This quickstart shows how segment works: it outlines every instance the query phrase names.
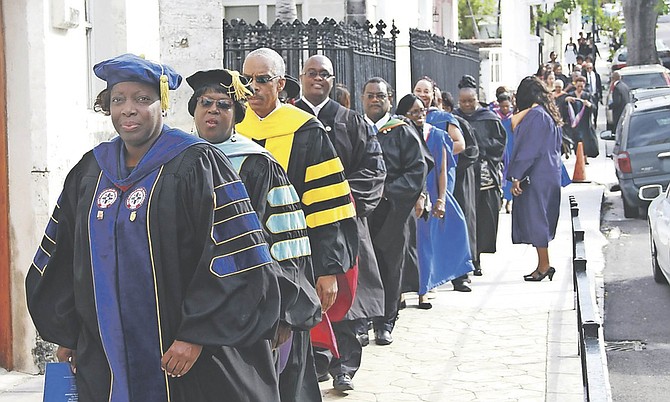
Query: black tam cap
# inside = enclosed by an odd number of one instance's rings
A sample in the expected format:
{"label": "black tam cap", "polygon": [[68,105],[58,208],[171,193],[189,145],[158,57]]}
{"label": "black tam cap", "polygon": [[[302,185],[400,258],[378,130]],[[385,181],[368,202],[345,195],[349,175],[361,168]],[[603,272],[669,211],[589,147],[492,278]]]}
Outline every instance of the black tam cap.
{"label": "black tam cap", "polygon": [[249,96],[253,95],[253,91],[248,80],[238,72],[233,70],[219,69],[213,70],[199,71],[186,78],[186,82],[194,90],[194,94],[189,101],[188,106],[189,113],[193,116],[195,112],[197,99],[195,95],[199,90],[206,87],[210,88],[214,87],[220,89],[220,92],[228,94],[235,102],[236,123],[239,123],[244,118],[244,108],[243,103]]}
{"label": "black tam cap", "polygon": [[286,82],[284,87],[284,91],[286,91],[287,98],[292,99],[297,99],[300,95],[300,89],[301,91],[300,85],[297,79],[289,75],[285,75]]}

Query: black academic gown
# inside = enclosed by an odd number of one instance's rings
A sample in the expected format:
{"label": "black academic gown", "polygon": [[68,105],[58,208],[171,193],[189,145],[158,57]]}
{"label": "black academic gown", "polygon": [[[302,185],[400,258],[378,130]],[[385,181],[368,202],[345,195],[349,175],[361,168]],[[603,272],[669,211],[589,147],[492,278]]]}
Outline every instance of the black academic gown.
{"label": "black academic gown", "polygon": [[479,149],[477,144],[477,140],[471,125],[464,119],[458,115],[454,115],[460,125],[465,142],[465,149],[457,155],[456,179],[454,189],[454,196],[462,209],[465,217],[468,233],[471,255],[476,257],[477,245],[477,233],[476,196],[479,190],[479,182],[476,175],[476,167],[479,156]]}
{"label": "black academic gown", "polygon": [[246,138],[234,133],[228,141],[214,145],[228,156],[234,168],[238,173],[249,195],[250,200],[263,227],[266,239],[272,256],[279,266],[282,274],[279,278],[282,300],[280,317],[283,322],[298,330],[308,330],[315,326],[321,319],[320,301],[312,284],[314,282],[311,264],[311,251],[304,218],[299,199],[285,171],[273,157],[263,148]]}
{"label": "black academic gown", "polygon": [[[268,150],[286,171],[302,203],[302,208],[306,216],[311,247],[314,277],[342,274],[353,266],[358,253],[358,239],[355,212],[347,186],[346,193],[327,190],[334,187],[344,189],[346,181],[342,164],[322,124],[314,117],[305,116],[304,112],[291,105],[283,105],[262,120],[249,107],[243,121],[235,127],[237,132],[251,139]],[[280,392],[282,402],[292,401],[308,402],[321,400],[308,331],[294,331],[292,348],[296,349],[280,377]]]}
{"label": "black academic gown", "polygon": [[[347,180],[350,186],[356,209],[359,243],[358,278],[355,300],[342,321],[332,323],[338,346],[340,358],[334,358],[328,350],[317,348],[315,354],[317,373],[322,374],[329,371],[333,377],[345,373],[353,377],[361,365],[362,347],[357,338],[357,327],[366,326],[367,322],[358,324],[353,320],[381,317],[384,313],[384,291],[368,228],[368,217],[378,204],[382,195],[385,176],[385,167],[381,147],[371,128],[359,114],[329,99],[319,112],[317,117],[322,123],[342,162]],[[301,99],[295,106],[309,113],[313,113],[312,108]]]}
{"label": "black academic gown", "polygon": [[[224,394],[238,401],[278,400],[277,380],[270,347],[279,317],[279,289],[276,269],[273,265],[258,222],[243,186],[227,160],[219,151],[185,133],[164,127],[160,137],[132,172],[126,172],[121,140],[117,138],[86,154],[67,176],[63,190],[26,279],[28,308],[38,331],[45,340],[77,351],[77,382],[80,401],[130,400],[171,401],[219,401]],[[190,371],[181,378],[170,378],[160,369],[160,359],[176,339],[204,346],[201,354]],[[223,345],[238,348],[223,364],[217,357],[217,350]]]}
{"label": "black academic gown", "polygon": [[461,109],[456,109],[454,113],[468,121],[474,130],[479,152],[479,162],[476,166],[477,177],[479,182],[479,191],[477,195],[477,227],[476,231],[477,239],[477,252],[472,259],[478,262],[480,253],[495,253],[496,247],[499,212],[501,205],[501,181],[502,159],[505,151],[506,141],[506,131],[498,116],[486,107],[480,107],[470,115],[463,113]]}
{"label": "black academic gown", "polygon": [[412,127],[400,120],[392,119],[378,132],[378,138],[382,148],[387,171],[387,175],[384,187],[384,196],[372,215],[370,229],[376,256],[384,285],[385,299],[385,317],[373,320],[375,329],[392,331],[396,319],[401,291],[402,273],[408,247],[409,237],[408,219],[413,211],[415,203],[424,187],[426,175],[429,169],[425,154],[425,150],[418,135]]}
{"label": "black academic gown", "polygon": [[[358,264],[359,272],[357,292],[352,306],[344,319],[349,320],[377,317],[384,315],[383,298],[383,287],[368,228],[368,218],[381,199],[386,174],[382,151],[376,136],[360,114],[344,107],[330,98],[317,116],[324,126],[342,162],[347,180],[350,186],[355,203],[359,238],[359,257]],[[303,100],[297,101],[295,106],[310,113],[314,112]]]}
{"label": "black academic gown", "polygon": [[[407,251],[405,255],[405,260],[403,268],[402,288],[402,292],[419,292],[419,265],[417,243],[417,217],[413,208],[408,219],[406,229],[408,233]],[[422,133],[422,129],[414,125],[412,121],[405,117],[397,117],[404,121],[414,129],[413,131],[417,137],[421,144],[422,155],[426,163],[425,170],[426,177],[434,165],[434,159],[427,145]],[[426,184],[424,183],[423,191],[426,192]]]}

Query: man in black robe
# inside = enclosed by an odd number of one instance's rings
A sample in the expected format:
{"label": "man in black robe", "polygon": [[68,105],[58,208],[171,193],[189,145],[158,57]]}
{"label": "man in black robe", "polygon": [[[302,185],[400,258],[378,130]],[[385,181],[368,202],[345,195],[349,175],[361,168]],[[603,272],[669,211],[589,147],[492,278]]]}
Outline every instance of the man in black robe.
{"label": "man in black robe", "polygon": [[[107,82],[107,88],[98,97],[95,108],[109,115],[119,136],[94,148],[70,171],[26,279],[28,308],[41,338],[59,345],[57,357],[70,362],[75,373],[81,401],[218,401],[223,394],[240,401],[277,401],[279,396],[270,343],[278,324],[280,295],[275,267],[245,190],[226,158],[203,140],[163,125],[161,110],[166,111],[167,88],[176,89],[182,79],[171,68],[127,54],[97,64],[94,68],[96,75]],[[222,365],[215,354],[224,345],[238,350]],[[242,393],[240,389],[254,390],[253,394]]]}
{"label": "man in black robe", "polygon": [[382,200],[371,215],[370,232],[384,288],[385,304],[384,316],[373,320],[375,335],[375,342],[379,345],[389,345],[393,340],[391,334],[397,317],[400,301],[403,267],[409,240],[408,223],[415,204],[424,187],[425,179],[429,169],[428,162],[419,135],[407,123],[391,117],[390,113],[392,97],[392,89],[384,79],[376,77],[367,81],[363,88],[362,99],[366,121],[375,131],[382,148],[387,173]]}
{"label": "man in black robe", "polygon": [[295,105],[299,108],[318,117],[323,124],[343,164],[346,177],[351,188],[356,208],[359,240],[358,283],[354,303],[343,320],[332,324],[336,338],[340,357],[330,360],[332,356],[328,351],[316,349],[315,353],[317,374],[323,376],[330,372],[334,379],[332,384],[336,390],[345,391],[353,389],[352,379],[360,366],[362,353],[362,345],[357,336],[361,328],[366,328],[369,319],[384,316],[383,287],[368,228],[368,217],[381,200],[385,175],[385,168],[381,147],[371,128],[359,114],[346,108],[329,98],[334,82],[332,62],[325,56],[317,55],[309,58],[305,63],[301,76],[303,96]]}
{"label": "man in black robe", "polygon": [[[242,104],[251,93],[236,71],[220,70],[198,71],[186,80],[195,91],[188,103],[189,114],[193,115],[198,136],[213,144],[227,155],[242,180],[264,229],[264,233],[272,256],[282,273],[279,279],[281,295],[280,325],[274,346],[280,346],[288,340],[292,330],[308,331],[321,320],[321,307],[313,285],[313,278],[308,279],[305,272],[311,273],[311,252],[304,215],[297,194],[284,170],[265,149],[247,138],[234,133],[234,124],[242,121],[245,110]],[[286,362],[292,348],[290,343],[280,347],[279,370],[283,369],[282,364]],[[223,352],[229,352],[225,347]]]}
{"label": "man in black robe", "polygon": [[[621,80],[620,72],[616,71],[612,73],[611,79],[613,90],[612,88],[611,102],[608,106],[612,111],[612,123],[607,128],[613,132],[615,132],[619,121],[625,107],[631,101],[630,90],[626,83]],[[569,121],[568,119],[563,121]]]}
{"label": "man in black robe", "polygon": [[481,275],[480,253],[495,253],[499,212],[501,205],[501,177],[502,161],[506,144],[506,132],[498,116],[490,110],[479,103],[475,88],[465,85],[459,91],[459,107],[455,110],[454,114],[463,118],[471,125],[474,131],[479,152],[478,155],[479,159],[476,165],[476,173],[479,184],[479,189],[476,199],[477,241],[477,252],[473,256],[473,263],[475,267],[475,275]]}
{"label": "man in black robe", "polygon": [[[327,312],[335,303],[339,293],[348,291],[337,287],[344,283],[338,280],[354,265],[358,252],[358,238],[355,217],[355,208],[350,197],[351,190],[346,180],[343,166],[322,124],[313,116],[291,105],[282,105],[277,97],[284,87],[285,64],[280,55],[273,50],[266,48],[260,48],[248,54],[243,65],[243,74],[248,77],[255,94],[250,97],[244,120],[235,127],[237,132],[253,140],[268,150],[286,171],[301,201],[306,220],[311,247],[316,290],[321,302],[324,320],[328,320]],[[292,347],[299,350],[304,359],[298,359],[294,353],[280,377],[280,389],[282,401],[320,401],[321,397],[316,376],[309,333],[304,331],[294,331]]]}

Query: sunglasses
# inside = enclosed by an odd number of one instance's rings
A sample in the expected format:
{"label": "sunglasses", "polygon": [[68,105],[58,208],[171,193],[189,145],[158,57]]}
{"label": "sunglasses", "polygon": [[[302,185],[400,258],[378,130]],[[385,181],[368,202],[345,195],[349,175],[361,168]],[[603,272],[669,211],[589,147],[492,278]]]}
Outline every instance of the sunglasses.
{"label": "sunglasses", "polygon": [[306,76],[313,79],[317,77],[318,76],[325,80],[335,76],[334,75],[325,70],[319,71],[313,70],[309,70],[306,72],[302,74]]}
{"label": "sunglasses", "polygon": [[198,100],[201,106],[205,108],[210,108],[214,103],[218,109],[226,111],[232,109],[234,105],[232,101],[225,99],[215,100],[208,98],[202,95]]}
{"label": "sunglasses", "polygon": [[247,75],[243,75],[244,78],[250,83],[254,80],[259,84],[266,84],[275,79],[281,77],[278,75],[273,76],[267,75],[251,76]]}

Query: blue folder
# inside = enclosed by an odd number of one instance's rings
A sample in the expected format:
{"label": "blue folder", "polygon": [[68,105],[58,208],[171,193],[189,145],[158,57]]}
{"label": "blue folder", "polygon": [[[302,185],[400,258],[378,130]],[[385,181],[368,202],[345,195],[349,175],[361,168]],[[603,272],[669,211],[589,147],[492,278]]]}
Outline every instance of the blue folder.
{"label": "blue folder", "polygon": [[46,367],[44,393],[43,402],[78,402],[78,394],[76,384],[75,377],[68,362],[61,362],[59,363],[48,363]]}

